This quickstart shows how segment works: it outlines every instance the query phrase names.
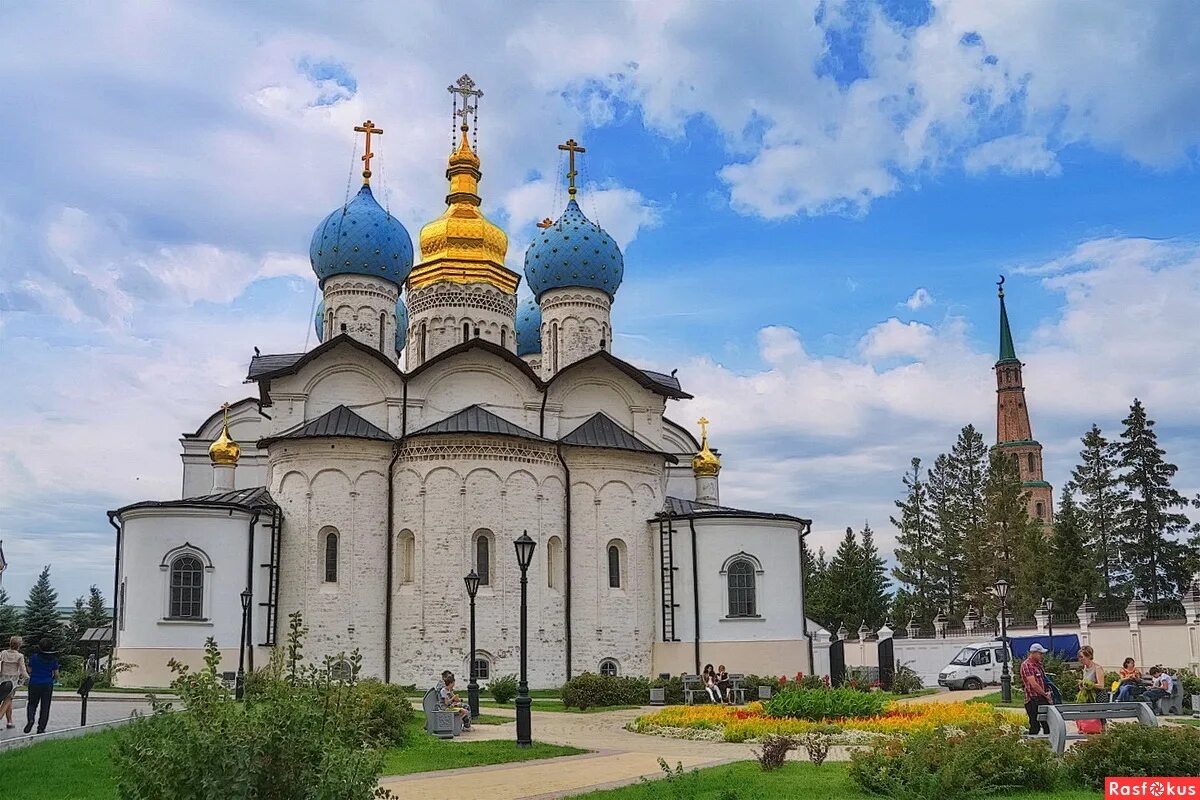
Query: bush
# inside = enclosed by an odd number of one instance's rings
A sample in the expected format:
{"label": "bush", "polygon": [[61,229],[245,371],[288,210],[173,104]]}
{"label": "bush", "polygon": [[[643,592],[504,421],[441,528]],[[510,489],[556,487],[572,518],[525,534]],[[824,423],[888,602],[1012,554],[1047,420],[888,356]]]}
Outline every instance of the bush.
{"label": "bush", "polygon": [[783,766],[788,752],[799,746],[797,740],[789,736],[767,735],[761,741],[761,751],[753,751],[761,767],[764,772],[776,770]]}
{"label": "bush", "polygon": [[1026,742],[1016,733],[987,730],[974,731],[969,735],[938,729],[915,733],[906,738],[881,740],[867,749],[852,753],[849,769],[850,776],[863,791],[897,800],[953,800],[1012,791],[1052,788],[1059,780],[1059,764],[1044,742]]}
{"label": "bush", "polygon": [[897,694],[910,694],[918,691],[923,688],[923,682],[919,674],[908,665],[901,665],[896,670],[893,676],[892,687],[892,691]]}
{"label": "bush", "polygon": [[1200,730],[1187,727],[1149,727],[1131,724],[1108,725],[1103,733],[1089,737],[1071,749],[1066,758],[1067,768],[1073,781],[1082,786],[1101,790],[1105,776],[1195,776],[1200,762]]}
{"label": "bush", "polygon": [[404,687],[384,683],[375,679],[368,679],[358,684],[353,691],[361,705],[366,716],[364,733],[369,741],[390,747],[398,747],[404,744],[406,732],[406,726],[414,720],[415,714]]}
{"label": "bush", "polygon": [[588,708],[624,705],[643,705],[648,702],[651,683],[644,677],[606,676],[585,672],[568,681],[562,688],[561,697],[566,707],[584,710]]}
{"label": "bush", "polygon": [[883,713],[889,700],[884,694],[863,692],[848,688],[823,690],[788,689],[777,694],[764,704],[765,713],[771,717],[810,720],[832,720],[856,717],[876,717]]}
{"label": "bush", "polygon": [[501,676],[491,680],[488,687],[489,692],[498,703],[505,704],[511,701],[516,697],[518,690],[518,680],[515,674]]}

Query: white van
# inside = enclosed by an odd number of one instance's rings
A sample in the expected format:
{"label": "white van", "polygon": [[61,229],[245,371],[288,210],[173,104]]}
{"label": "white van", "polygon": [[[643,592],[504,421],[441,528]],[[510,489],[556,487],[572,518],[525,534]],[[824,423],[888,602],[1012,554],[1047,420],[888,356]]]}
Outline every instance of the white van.
{"label": "white van", "polygon": [[999,684],[1001,675],[1002,664],[1005,659],[1006,650],[1003,642],[999,640],[966,645],[938,675],[938,684],[952,690],[961,689],[979,689],[988,684]]}

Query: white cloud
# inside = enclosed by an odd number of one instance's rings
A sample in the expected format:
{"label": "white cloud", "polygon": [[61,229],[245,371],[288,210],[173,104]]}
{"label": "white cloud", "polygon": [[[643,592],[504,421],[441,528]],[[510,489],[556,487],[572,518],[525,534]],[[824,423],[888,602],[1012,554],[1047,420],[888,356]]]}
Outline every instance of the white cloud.
{"label": "white cloud", "polygon": [[929,355],[936,342],[936,334],[931,326],[913,321],[905,323],[893,317],[869,330],[859,343],[859,347],[864,357],[870,360],[876,360],[897,357],[922,358]]}
{"label": "white cloud", "polygon": [[1055,155],[1048,149],[1046,141],[1041,137],[1014,134],[985,142],[972,149],[964,158],[964,166],[968,173],[978,174],[993,169],[1002,172],[1015,174],[1028,173],[1051,175],[1061,174],[1061,168]]}
{"label": "white cloud", "polygon": [[902,304],[912,311],[916,311],[931,305],[935,302],[933,296],[924,286],[916,289],[908,299]]}

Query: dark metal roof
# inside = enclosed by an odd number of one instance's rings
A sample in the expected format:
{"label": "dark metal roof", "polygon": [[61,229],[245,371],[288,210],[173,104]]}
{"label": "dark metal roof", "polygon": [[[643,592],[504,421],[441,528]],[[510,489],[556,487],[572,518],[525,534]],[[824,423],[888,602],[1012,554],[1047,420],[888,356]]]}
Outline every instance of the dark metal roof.
{"label": "dark metal roof", "polygon": [[681,384],[677,377],[673,374],[667,374],[645,369],[641,369],[645,374],[657,383],[665,387],[671,388],[677,391],[681,391]]}
{"label": "dark metal roof", "polygon": [[92,627],[85,630],[80,636],[78,640],[79,643],[110,643],[112,640],[112,626],[105,626],[103,627]]}
{"label": "dark metal roof", "polygon": [[477,433],[512,436],[541,441],[547,441],[541,437],[500,417],[476,404],[468,407],[447,418],[413,432],[410,436],[438,434]]}
{"label": "dark metal roof", "polygon": [[109,513],[116,515],[132,510],[146,508],[166,508],[209,507],[232,508],[248,511],[267,508],[275,508],[276,505],[265,486],[249,488],[176,500],[162,501],[144,501],[125,506]]}
{"label": "dark metal roof", "polygon": [[521,358],[511,351],[480,337],[472,337],[466,341],[453,346],[430,358],[407,373],[406,379],[411,379],[439,364],[460,354],[479,349],[497,356],[511,364],[530,379],[533,384],[540,388],[544,385],[537,373]]}
{"label": "dark metal roof", "polygon": [[785,514],[766,513],[752,511],[717,505],[706,504],[694,500],[672,497],[666,497],[663,510],[658,514],[659,517],[668,516],[674,518],[699,518],[703,517],[718,518],[726,518],[735,517],[764,519],[794,522],[806,526],[811,526],[811,520]]}
{"label": "dark metal roof", "polygon": [[393,441],[393,437],[385,431],[360,416],[344,405],[339,405],[319,417],[277,435],[260,440],[259,446],[263,446],[279,440],[321,437],[341,437],[388,441]]}
{"label": "dark metal roof", "polygon": [[396,374],[402,374],[397,364],[378,349],[361,342],[348,334],[342,333],[305,353],[297,354],[259,355],[252,357],[246,382],[261,381],[284,375],[293,374],[303,367],[326,352],[343,345],[355,348],[379,361]]}
{"label": "dark metal roof", "polygon": [[292,366],[305,354],[301,353],[293,353],[291,354],[278,354],[256,355],[252,357],[248,370],[247,381],[252,381],[264,376]]}
{"label": "dark metal roof", "polygon": [[661,455],[673,463],[678,463],[678,459],[673,455],[662,451],[647,444],[626,430],[602,412],[597,412],[581,425],[560,439],[561,443],[576,446],[607,448]]}
{"label": "dark metal roof", "polygon": [[641,369],[605,351],[601,350],[564,367],[548,381],[547,385],[552,384],[562,376],[583,365],[597,360],[607,362],[636,381],[645,388],[667,397],[677,399],[692,399],[691,395],[681,389],[678,380],[671,376]]}

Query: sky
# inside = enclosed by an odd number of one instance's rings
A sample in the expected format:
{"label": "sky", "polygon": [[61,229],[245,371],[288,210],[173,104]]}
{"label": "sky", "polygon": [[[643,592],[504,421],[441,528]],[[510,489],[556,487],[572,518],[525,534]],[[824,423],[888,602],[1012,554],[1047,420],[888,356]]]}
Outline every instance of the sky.
{"label": "sky", "polygon": [[625,280],[614,301],[614,352],[647,368],[675,369],[695,400],[671,404],[667,415],[686,425],[705,414],[723,458],[723,503],[813,518],[812,543],[832,551],[843,528],[870,523],[888,554],[896,533],[888,521],[910,458],[932,461],[968,422],[994,438],[995,284],[1001,273],[1048,480],[1061,487],[1093,422],[1115,437],[1134,396],[1145,402],[1186,494],[1200,492],[1200,324],[1200,18],[1185,0],[1132,4],[1119,0],[682,2],[460,3],[259,4],[8,4],[0,30],[0,397],[0,534],[10,565],[2,584],[19,600],[46,563],[65,603],[94,583],[111,587],[114,535],[104,511],[138,500],[180,496],[179,440],[224,402],[254,394],[242,381],[251,351],[294,352],[310,346],[315,281],[306,256],[312,229],[354,187],[355,126],[368,117],[386,131],[376,145],[375,193],[413,234],[443,210],[451,131],[449,83],[468,72],[482,90],[478,136],[485,212],[510,233],[509,265],[518,270],[536,221],[557,214],[565,200],[558,143],[571,136],[583,142],[581,206],[625,249]]}

